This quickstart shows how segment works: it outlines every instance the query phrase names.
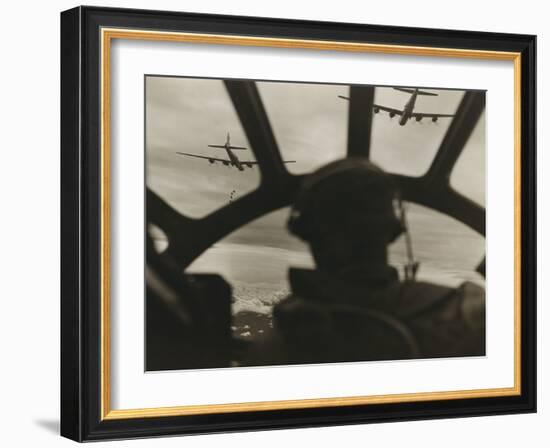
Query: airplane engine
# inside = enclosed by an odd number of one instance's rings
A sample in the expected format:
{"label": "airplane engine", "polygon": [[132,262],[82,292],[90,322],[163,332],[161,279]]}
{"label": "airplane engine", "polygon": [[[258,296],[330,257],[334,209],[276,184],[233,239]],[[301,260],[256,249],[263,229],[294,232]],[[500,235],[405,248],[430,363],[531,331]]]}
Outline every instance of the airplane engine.
{"label": "airplane engine", "polygon": [[224,166],[228,166],[229,164],[229,162],[225,162],[224,160],[223,164]]}
{"label": "airplane engine", "polygon": [[423,116],[419,115],[417,116],[416,117],[416,121],[419,122],[422,120]]}
{"label": "airplane engine", "polygon": [[395,112],[389,112],[389,117],[392,118],[396,115]]}
{"label": "airplane engine", "polygon": [[250,168],[252,168],[252,164],[244,164]]}
{"label": "airplane engine", "polygon": [[438,118],[439,117],[434,116],[433,118],[432,116],[432,122],[435,122],[433,123],[437,122]]}
{"label": "airplane engine", "polygon": [[215,162],[215,160],[211,159],[209,159],[209,163],[212,164],[216,163]]}
{"label": "airplane engine", "polygon": [[374,107],[373,110],[374,113],[376,114],[380,112],[380,109],[378,107]]}

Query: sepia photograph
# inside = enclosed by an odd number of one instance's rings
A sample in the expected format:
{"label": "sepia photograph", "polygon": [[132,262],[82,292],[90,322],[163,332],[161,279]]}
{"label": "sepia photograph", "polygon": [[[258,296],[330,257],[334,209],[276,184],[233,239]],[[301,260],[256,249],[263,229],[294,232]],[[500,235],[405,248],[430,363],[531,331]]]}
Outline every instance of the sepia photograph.
{"label": "sepia photograph", "polygon": [[378,86],[190,78],[149,75],[145,77],[146,279],[146,371],[413,359],[485,356],[485,92],[412,86]]}
{"label": "sepia photograph", "polygon": [[75,441],[137,438],[453,418],[537,412],[536,36],[441,28],[413,28],[408,17],[393,25],[256,17],[82,6],[61,13],[61,349],[60,434]]}

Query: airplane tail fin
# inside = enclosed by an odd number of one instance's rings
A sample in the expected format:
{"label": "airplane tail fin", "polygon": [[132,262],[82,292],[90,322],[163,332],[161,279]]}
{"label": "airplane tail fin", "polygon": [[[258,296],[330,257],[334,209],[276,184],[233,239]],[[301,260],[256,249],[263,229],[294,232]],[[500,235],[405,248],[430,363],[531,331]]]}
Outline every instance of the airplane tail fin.
{"label": "airplane tail fin", "polygon": [[408,93],[412,94],[416,92],[414,91],[417,90],[417,94],[419,95],[430,96],[438,96],[438,94],[430,92],[423,91],[415,89],[408,88],[394,87],[394,90],[398,90],[399,91]]}

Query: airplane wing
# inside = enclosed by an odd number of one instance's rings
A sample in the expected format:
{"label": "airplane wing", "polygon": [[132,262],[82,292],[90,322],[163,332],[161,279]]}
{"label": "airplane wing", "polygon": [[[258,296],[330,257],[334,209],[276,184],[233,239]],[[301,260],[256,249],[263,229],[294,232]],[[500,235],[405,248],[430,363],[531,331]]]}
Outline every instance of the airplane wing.
{"label": "airplane wing", "polygon": [[[213,157],[203,156],[199,155],[180,152],[176,152],[176,154],[181,155],[198,158],[207,160],[211,163],[216,162],[220,162],[226,165],[234,165],[230,160]],[[239,161],[242,166],[246,166],[251,168],[252,166],[256,165],[260,162],[254,161]],[[283,161],[283,163],[295,163],[295,160],[291,160],[289,161]]]}
{"label": "airplane wing", "polygon": [[[254,165],[258,165],[259,162],[255,161],[240,161],[240,164],[244,166],[252,167]],[[283,160],[283,163],[296,163],[296,161],[294,160],[289,160],[287,161]]]}
{"label": "airplane wing", "polygon": [[231,160],[226,159],[222,159],[214,157],[202,156],[194,154],[185,153],[181,152],[176,152],[176,154],[187,156],[204,159],[211,161],[216,161],[221,162],[227,164],[232,164]]}
{"label": "airplane wing", "polygon": [[[381,110],[390,113],[398,115],[402,115],[403,111],[396,109],[384,106],[375,104],[373,104],[373,110],[374,108],[376,112],[377,111]],[[350,98],[342,95],[338,95],[339,98],[350,101]]]}
{"label": "airplane wing", "polygon": [[[229,148],[229,149],[240,150],[245,150],[249,148],[243,147],[230,145]],[[225,149],[227,147],[224,145],[217,145],[209,144],[208,147]]]}
{"label": "airplane wing", "polygon": [[438,96],[438,94],[417,89],[395,87],[392,89],[399,91],[414,94],[416,90],[417,95],[432,96]]}
{"label": "airplane wing", "polygon": [[412,117],[419,117],[432,118],[449,117],[453,117],[456,115],[452,114],[441,114],[429,113],[417,112],[413,112],[412,115]]}
{"label": "airplane wing", "polygon": [[401,110],[388,107],[376,104],[373,104],[373,109],[376,109],[381,110],[386,112],[391,113],[398,115],[402,115],[403,113],[403,111]]}

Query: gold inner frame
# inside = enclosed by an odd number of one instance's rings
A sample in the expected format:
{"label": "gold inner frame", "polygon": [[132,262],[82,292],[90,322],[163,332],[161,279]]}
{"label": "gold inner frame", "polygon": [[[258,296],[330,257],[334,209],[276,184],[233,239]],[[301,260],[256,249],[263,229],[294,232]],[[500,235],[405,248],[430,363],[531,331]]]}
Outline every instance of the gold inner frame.
{"label": "gold inner frame", "polygon": [[[132,29],[101,28],[101,35],[101,231],[101,336],[100,340],[101,360],[101,403],[100,407],[102,420],[192,415],[237,412],[293,409],[389,403],[508,396],[521,395],[521,267],[520,263],[521,239],[521,65],[521,53],[492,51],[344,42],[205,34],[147,31]],[[111,409],[110,370],[110,157],[110,52],[112,39],[183,42],[222,45],[231,45],[377,53],[422,56],[430,56],[513,61],[514,67],[514,263],[514,387],[450,391],[307,399],[163,407],[132,409]]]}

